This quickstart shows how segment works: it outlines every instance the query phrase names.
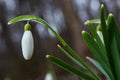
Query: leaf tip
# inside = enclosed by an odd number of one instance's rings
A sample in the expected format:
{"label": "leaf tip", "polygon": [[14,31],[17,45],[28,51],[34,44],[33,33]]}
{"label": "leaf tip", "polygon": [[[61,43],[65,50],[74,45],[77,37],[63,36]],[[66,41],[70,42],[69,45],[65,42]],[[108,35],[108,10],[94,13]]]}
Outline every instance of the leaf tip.
{"label": "leaf tip", "polygon": [[61,47],[59,46],[61,45],[57,44],[58,47]]}
{"label": "leaf tip", "polygon": [[109,13],[109,16],[112,17],[114,15],[111,13]]}
{"label": "leaf tip", "polygon": [[49,58],[50,56],[51,55],[46,55],[46,58]]}
{"label": "leaf tip", "polygon": [[88,19],[87,22],[86,20],[84,24],[87,25],[90,21]]}
{"label": "leaf tip", "polygon": [[87,32],[84,30],[83,29],[82,34],[85,34]]}
{"label": "leaf tip", "polygon": [[104,4],[101,4],[101,8],[104,8]]}
{"label": "leaf tip", "polygon": [[6,24],[10,25],[12,23],[10,21]]}
{"label": "leaf tip", "polygon": [[86,55],[86,59],[89,59],[88,55],[87,57]]}
{"label": "leaf tip", "polygon": [[108,18],[109,20],[113,20],[114,17],[112,13],[109,13]]}
{"label": "leaf tip", "polygon": [[101,13],[104,13],[104,4],[101,4],[100,10],[101,8]]}

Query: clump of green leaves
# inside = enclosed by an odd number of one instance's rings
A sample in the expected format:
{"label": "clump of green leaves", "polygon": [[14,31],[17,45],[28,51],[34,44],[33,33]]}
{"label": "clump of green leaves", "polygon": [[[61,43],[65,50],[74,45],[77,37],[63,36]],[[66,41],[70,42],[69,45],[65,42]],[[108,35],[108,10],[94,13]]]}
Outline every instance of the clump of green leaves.
{"label": "clump of green leaves", "polygon": [[[87,57],[88,60],[102,73],[103,73],[107,80],[120,80],[120,48],[120,32],[118,28],[118,26],[113,15],[111,13],[109,14],[107,20],[104,14],[104,7],[105,6],[101,5],[100,12],[100,19],[89,20],[85,22],[86,26],[87,24],[91,32],[91,34],[86,31],[82,31],[82,34],[83,38],[91,52],[94,55],[95,59],[91,58],[92,57]],[[8,24],[10,24],[21,21],[35,21],[44,25],[50,29],[54,34],[56,37],[61,43],[61,45],[58,44],[58,48],[62,51],[62,53],[74,63],[76,64],[84,70],[88,72],[89,73],[85,73],[76,68],[59,58],[51,55],[46,55],[46,58],[57,65],[65,70],[74,74],[81,78],[85,79],[86,80],[102,80],[85,62],[81,59],[79,55],[76,54],[74,50],[72,50],[70,46],[65,42],[59,34],[52,29],[52,28],[47,22],[40,18],[35,16],[29,15],[23,15],[14,18],[9,21]],[[103,36],[103,40],[102,42],[101,38],[97,32],[98,29],[100,31]],[[93,24],[97,24],[97,30],[95,26],[93,26]]]}

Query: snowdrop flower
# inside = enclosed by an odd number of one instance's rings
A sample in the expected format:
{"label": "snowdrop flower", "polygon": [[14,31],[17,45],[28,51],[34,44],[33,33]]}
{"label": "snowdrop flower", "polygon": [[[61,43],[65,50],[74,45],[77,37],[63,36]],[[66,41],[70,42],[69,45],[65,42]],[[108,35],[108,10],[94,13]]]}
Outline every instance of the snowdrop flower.
{"label": "snowdrop flower", "polygon": [[104,42],[103,35],[101,31],[97,31],[97,33],[101,40],[104,45]]}
{"label": "snowdrop flower", "polygon": [[25,31],[23,35],[21,43],[22,51],[23,56],[25,60],[28,60],[32,57],[34,48],[34,42],[32,34],[33,33],[29,30],[31,30],[31,28],[30,24],[27,23],[24,28]]}

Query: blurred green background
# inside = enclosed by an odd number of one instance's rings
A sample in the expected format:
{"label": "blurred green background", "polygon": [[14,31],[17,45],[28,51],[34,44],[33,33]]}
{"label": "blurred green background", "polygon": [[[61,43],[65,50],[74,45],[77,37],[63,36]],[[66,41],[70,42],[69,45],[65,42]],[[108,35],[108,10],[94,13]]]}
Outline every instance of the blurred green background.
{"label": "blurred green background", "polygon": [[[22,55],[21,46],[21,40],[24,30],[23,30],[25,22],[21,22],[11,25],[7,25],[8,20],[9,20],[14,17],[21,15],[28,14],[34,15],[40,17],[48,22],[63,38],[85,61],[85,56],[91,56],[89,51],[85,44],[84,43],[81,37],[81,32],[83,29],[89,31],[87,27],[83,24],[86,20],[95,18],[99,18],[99,8],[102,3],[105,5],[106,13],[111,12],[114,14],[120,26],[120,1],[118,0],[0,0],[0,80],[44,80],[44,77],[48,70],[51,65],[53,67],[55,72],[58,79],[59,80],[81,80],[75,76],[74,76],[50,63],[45,57],[46,54],[50,54],[61,57],[63,59],[72,64],[72,63],[61,54],[56,45],[59,44],[59,43],[55,37],[47,28],[40,24],[33,22],[31,22],[32,28],[32,32],[34,37],[35,47],[34,53],[32,59],[28,61],[25,61]],[[73,66],[75,66],[74,63]]]}

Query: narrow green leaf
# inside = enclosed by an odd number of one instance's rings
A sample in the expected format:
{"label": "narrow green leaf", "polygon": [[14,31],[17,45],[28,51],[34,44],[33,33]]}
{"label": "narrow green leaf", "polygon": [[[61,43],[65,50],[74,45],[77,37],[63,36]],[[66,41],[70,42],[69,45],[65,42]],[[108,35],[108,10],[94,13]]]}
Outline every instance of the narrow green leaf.
{"label": "narrow green leaf", "polygon": [[[101,24],[100,22],[101,26],[101,30],[103,35],[106,51],[107,49],[107,53],[109,53],[109,42],[108,31],[107,27],[106,22],[104,11],[104,5],[102,3],[100,11],[100,20]],[[108,57],[109,57],[109,56],[108,55]]]}
{"label": "narrow green leaf", "polygon": [[103,61],[104,63],[104,59],[100,56],[102,56],[101,53],[101,52],[97,44],[94,39],[88,32],[84,31],[82,31],[82,34],[83,38],[87,45],[90,50],[95,57],[96,59],[97,57],[98,61]]}
{"label": "narrow green leaf", "polygon": [[116,36],[112,37],[110,49],[112,55],[113,61],[113,66],[112,66],[114,69],[113,74],[114,72],[115,80],[120,80],[120,61],[118,49],[117,45],[117,41],[116,41],[115,37]]}
{"label": "narrow green leaf", "polygon": [[81,67],[86,70],[86,67],[77,60],[75,60],[77,59],[72,56],[65,50],[59,45],[58,44],[58,48],[62,51],[62,53],[66,56],[72,61]]}
{"label": "narrow green leaf", "polygon": [[97,32],[93,25],[88,21],[87,20],[87,24],[93,36],[94,37],[97,44],[101,52],[101,54],[100,52],[101,56],[104,60],[107,65],[109,65],[109,62],[108,62],[106,50],[104,45],[97,33]]}
{"label": "narrow green leaf", "polygon": [[104,5],[102,3],[100,11],[100,22],[103,35],[105,43],[106,48],[108,46],[107,42],[108,44],[108,32],[106,24],[106,21],[104,13]]}
{"label": "narrow green leaf", "polygon": [[106,76],[108,80],[111,80],[109,76],[105,71],[101,65],[95,60],[89,57],[85,57],[98,69],[98,70]]}
{"label": "narrow green leaf", "polygon": [[94,20],[87,20],[85,23],[86,25],[87,23],[87,21],[89,21],[91,23],[95,23],[100,24],[100,19],[92,19]]}
{"label": "narrow green leaf", "polygon": [[9,21],[8,20],[8,24],[11,24],[21,21],[33,20],[37,18],[36,17],[31,15],[21,15],[23,16],[19,16],[14,18]]}
{"label": "narrow green leaf", "polygon": [[77,60],[85,67],[87,71],[91,73],[92,77],[93,75],[95,79],[96,77],[96,80],[100,80],[98,76],[94,73],[86,63],[76,54],[78,53],[75,53],[75,51],[71,49],[72,48],[68,46],[70,45],[65,45],[67,46],[64,46],[67,51]]}
{"label": "narrow green leaf", "polygon": [[109,33],[110,37],[109,35],[110,46],[110,50],[111,54],[110,52],[111,61],[112,69],[115,80],[120,80],[120,76],[119,78],[120,72],[120,55],[118,54],[120,54],[119,50],[120,52],[119,47],[119,41],[118,41],[120,33],[116,24],[116,22],[112,14],[111,13],[108,17],[108,25]]}
{"label": "narrow green leaf", "polygon": [[105,62],[103,58],[100,56],[101,52],[98,46],[95,41],[90,35],[90,34],[84,31],[82,33],[83,38],[87,45],[90,50],[97,60],[101,65],[106,72],[109,76],[112,76],[112,73],[109,67]]}
{"label": "narrow green leaf", "polygon": [[95,79],[88,75],[78,70],[71,65],[56,57],[49,55],[48,55],[45,57],[57,65],[65,70],[74,74],[86,80],[95,80]]}
{"label": "narrow green leaf", "polygon": [[[105,44],[105,46],[107,53],[108,58],[110,66],[111,71],[112,70],[112,66],[113,66],[110,53],[112,53],[110,51],[110,47],[109,36],[112,36],[110,35],[109,35],[108,30],[108,26],[107,28],[106,21],[104,11],[104,5],[102,3],[100,11],[100,19],[101,27],[101,31],[102,31]],[[111,73],[108,75],[110,76],[112,80],[114,80],[113,74]]]}
{"label": "narrow green leaf", "polygon": [[[117,42],[117,46],[118,46],[118,48],[120,48],[120,28],[118,27],[118,24],[116,23],[116,21],[114,17],[110,12],[109,16],[108,16],[108,20],[110,20],[110,21],[108,21],[108,26],[111,26],[114,31]],[[120,57],[120,49],[119,49],[119,57]],[[112,20],[112,21],[111,20]]]}
{"label": "narrow green leaf", "polygon": [[[89,21],[91,23],[96,24],[100,24],[100,22],[101,24],[100,19],[93,19],[91,20],[84,21],[86,22],[83,24],[87,24],[87,21]],[[107,22],[107,21],[106,20],[106,22]]]}

